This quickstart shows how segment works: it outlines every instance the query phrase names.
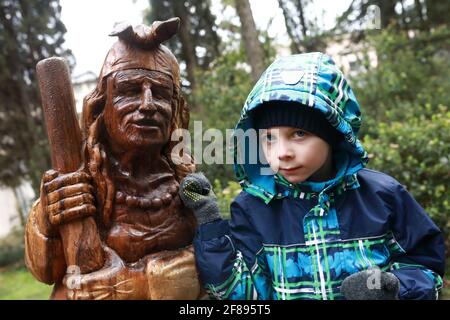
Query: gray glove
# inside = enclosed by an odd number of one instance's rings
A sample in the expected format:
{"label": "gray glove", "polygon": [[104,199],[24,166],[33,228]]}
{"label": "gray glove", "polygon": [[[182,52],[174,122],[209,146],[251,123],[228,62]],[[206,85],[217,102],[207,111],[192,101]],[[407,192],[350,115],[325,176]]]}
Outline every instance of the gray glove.
{"label": "gray glove", "polygon": [[195,214],[198,224],[201,225],[222,218],[218,207],[217,200],[210,183],[203,173],[199,172],[200,173],[192,173],[186,176],[182,181],[180,185],[179,192],[180,197],[186,207],[190,208]]}
{"label": "gray glove", "polygon": [[369,268],[368,270],[364,270],[351,275],[344,280],[341,287],[341,292],[347,300],[398,300],[400,283],[397,277],[391,273],[382,271],[378,268]]}

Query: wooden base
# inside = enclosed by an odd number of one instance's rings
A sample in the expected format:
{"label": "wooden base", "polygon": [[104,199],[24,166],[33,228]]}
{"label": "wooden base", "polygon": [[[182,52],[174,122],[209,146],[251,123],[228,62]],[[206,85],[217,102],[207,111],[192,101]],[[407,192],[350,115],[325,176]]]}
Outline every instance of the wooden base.
{"label": "wooden base", "polygon": [[[79,276],[75,281],[72,275],[67,276],[64,280],[55,285],[50,299],[57,300],[75,299],[73,300],[92,299],[149,300],[193,300],[205,298],[205,293],[202,289],[197,274],[193,249],[192,246],[183,249],[172,251],[164,251],[149,255],[134,264],[124,264],[113,254],[110,265],[96,272]],[[75,287],[79,284],[78,288],[69,289],[68,287]]]}

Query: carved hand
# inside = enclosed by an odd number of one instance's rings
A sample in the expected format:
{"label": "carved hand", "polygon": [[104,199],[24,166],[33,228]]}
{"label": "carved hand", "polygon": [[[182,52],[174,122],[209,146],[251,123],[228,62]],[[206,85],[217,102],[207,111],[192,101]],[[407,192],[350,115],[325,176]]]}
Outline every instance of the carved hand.
{"label": "carved hand", "polygon": [[93,187],[90,182],[92,177],[84,171],[78,171],[66,174],[60,173],[54,170],[49,170],[45,172],[41,181],[40,198],[43,213],[50,224],[50,228],[54,228],[62,224],[91,215],[94,215],[96,211],[95,203],[95,199],[93,195]]}
{"label": "carved hand", "polygon": [[111,248],[104,246],[106,261],[105,266],[100,270],[90,273],[80,275],[73,271],[64,277],[63,284],[67,289],[66,293],[68,299],[79,300],[95,299],[100,300],[173,300],[197,299],[205,294],[199,282],[196,267],[193,246],[180,250],[159,252],[147,256],[133,264],[126,264]]}

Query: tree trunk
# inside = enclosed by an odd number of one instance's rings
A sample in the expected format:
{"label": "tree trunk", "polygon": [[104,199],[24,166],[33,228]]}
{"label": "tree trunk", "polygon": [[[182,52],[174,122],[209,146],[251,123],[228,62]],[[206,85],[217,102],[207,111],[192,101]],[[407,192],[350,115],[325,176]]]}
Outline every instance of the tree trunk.
{"label": "tree trunk", "polygon": [[[201,0],[202,5],[196,4],[196,8],[201,15],[200,19],[202,19],[207,27],[210,31],[209,34],[211,43],[210,44],[213,59],[217,57],[221,56],[220,49],[220,44],[221,42],[216,30],[215,18],[212,14],[210,9],[211,5],[210,1]],[[207,68],[210,61],[206,61],[204,65],[202,66],[204,69]]]}
{"label": "tree trunk", "polygon": [[[30,99],[28,86],[22,78],[25,73],[24,62],[18,48],[15,46],[11,48],[11,54],[6,57],[7,63],[12,74],[17,75],[17,81],[10,83],[14,93],[10,95],[15,97],[14,101],[9,101],[10,106],[15,108],[15,112],[20,118],[21,123],[16,125],[19,129],[22,125],[30,132],[36,132],[36,126],[32,116],[32,102]],[[31,153],[32,148],[37,142],[36,134],[26,134],[29,132],[22,132],[14,136],[15,143],[20,144],[21,148],[21,152],[24,157],[26,165],[26,170],[29,174],[33,187],[39,184],[39,181],[35,181],[30,162],[36,160]],[[16,29],[14,26],[11,19],[6,19],[5,8],[0,5],[0,20],[1,24],[4,28],[4,32],[8,34],[8,39],[17,39]]]}
{"label": "tree trunk", "polygon": [[420,0],[416,0],[414,1],[415,5],[415,8],[418,19],[418,23],[420,27],[420,29],[424,30],[428,29],[428,28],[424,19],[423,11],[423,7]]}
{"label": "tree trunk", "polygon": [[190,33],[191,27],[189,19],[189,15],[183,1],[176,1],[173,8],[175,16],[178,16],[181,20],[181,25],[179,29],[179,34],[182,45],[182,50],[184,58],[186,62],[186,68],[188,81],[190,82],[190,87],[192,91],[195,91],[196,86],[195,75],[195,70],[198,66],[194,43]]}
{"label": "tree trunk", "polygon": [[395,8],[397,1],[390,1],[378,0],[373,3],[377,5],[380,7],[381,23],[381,28],[386,28],[392,21],[397,22],[396,19],[397,14],[395,10]]}
{"label": "tree trunk", "polygon": [[301,0],[297,0],[297,8],[299,11],[299,15],[300,21],[302,28],[302,34],[305,39],[307,36],[307,28],[306,21],[304,15],[304,6]]}
{"label": "tree trunk", "polygon": [[289,11],[284,0],[278,0],[279,6],[282,10],[285,22],[285,26],[289,37],[291,41],[291,45],[290,48],[292,53],[294,54],[301,53],[301,47],[298,40],[295,35],[294,31],[295,27],[289,13]]}
{"label": "tree trunk", "polygon": [[307,52],[318,51],[317,45],[315,40],[312,36],[308,37],[308,28],[307,21],[304,14],[305,2],[301,0],[297,0],[296,4],[299,15],[300,22],[303,39],[303,46],[306,50]]}
{"label": "tree trunk", "polygon": [[257,81],[264,70],[263,55],[263,49],[261,44],[258,39],[258,34],[255,23],[253,18],[249,0],[235,0],[235,7],[241,22],[241,28],[242,40],[244,41],[245,51],[246,49],[247,60],[251,67],[252,71],[251,73],[253,81]]}

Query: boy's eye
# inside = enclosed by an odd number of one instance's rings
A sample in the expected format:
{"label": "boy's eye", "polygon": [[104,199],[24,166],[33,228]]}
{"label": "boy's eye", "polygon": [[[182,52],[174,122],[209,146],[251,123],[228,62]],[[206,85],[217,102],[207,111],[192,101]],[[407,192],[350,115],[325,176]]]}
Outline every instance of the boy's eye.
{"label": "boy's eye", "polygon": [[307,133],[302,130],[298,130],[294,132],[294,136],[299,137],[304,137],[306,134]]}
{"label": "boy's eye", "polygon": [[271,142],[275,141],[275,136],[270,134],[266,134],[268,135],[263,136],[263,140],[267,142]]}

